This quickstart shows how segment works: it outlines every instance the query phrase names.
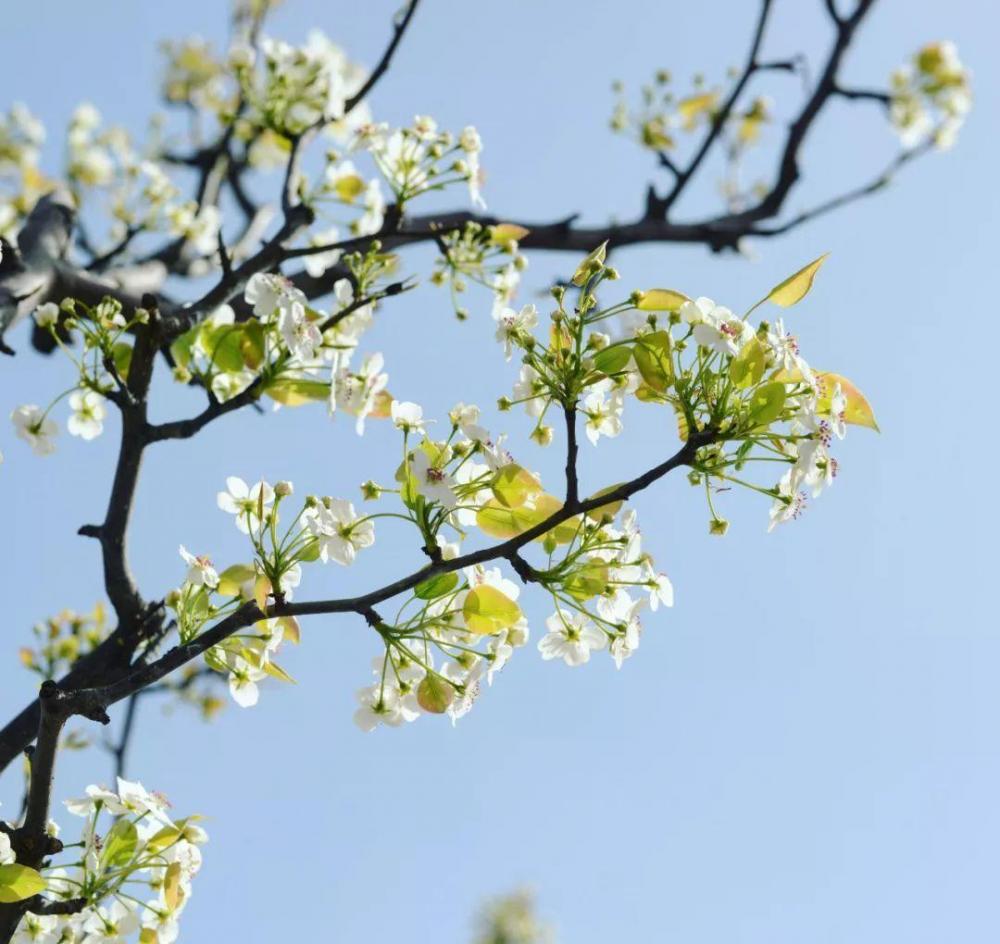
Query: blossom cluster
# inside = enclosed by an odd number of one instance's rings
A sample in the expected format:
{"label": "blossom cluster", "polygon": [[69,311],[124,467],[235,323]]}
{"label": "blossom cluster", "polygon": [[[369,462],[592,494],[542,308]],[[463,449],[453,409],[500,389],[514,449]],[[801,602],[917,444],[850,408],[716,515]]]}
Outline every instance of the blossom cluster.
{"label": "blossom cluster", "polygon": [[[177,939],[180,917],[192,894],[192,880],[203,864],[200,847],[208,839],[196,816],[173,820],[169,814],[169,804],[163,796],[148,791],[139,783],[118,778],[114,790],[92,784],[81,798],[65,802],[68,812],[85,820],[79,841],[61,846],[69,859],[44,865],[40,873],[17,864],[6,832],[0,831],[0,868],[6,867],[11,885],[5,889],[0,876],[0,892],[6,892],[5,902],[40,894],[44,902],[84,901],[83,909],[66,914],[25,914],[13,939],[20,944],[123,944],[128,939],[169,944]],[[61,829],[50,820],[47,831],[54,839]]]}
{"label": "blossom cluster", "polygon": [[890,119],[904,147],[911,148],[929,140],[941,150],[952,146],[972,104],[969,72],[960,61],[955,45],[949,41],[926,44],[914,54],[910,62],[896,70],[891,76]]}
{"label": "blossom cluster", "polygon": [[[617,81],[613,87],[616,99],[610,123],[612,130],[633,139],[642,147],[671,160],[670,155],[681,147],[684,139],[717,121],[722,97],[719,88],[707,85],[704,76],[696,75],[685,95],[676,93],[672,73],[661,69],[656,72],[652,81],[640,87],[638,104],[630,104],[623,85]],[[760,197],[765,187],[764,181],[756,181],[749,187],[742,182],[741,169],[744,157],[751,148],[760,143],[765,126],[773,121],[774,105],[767,95],[757,95],[745,105],[737,104],[730,112],[720,132],[725,142],[725,172],[718,187],[732,212],[745,208],[752,196]]]}

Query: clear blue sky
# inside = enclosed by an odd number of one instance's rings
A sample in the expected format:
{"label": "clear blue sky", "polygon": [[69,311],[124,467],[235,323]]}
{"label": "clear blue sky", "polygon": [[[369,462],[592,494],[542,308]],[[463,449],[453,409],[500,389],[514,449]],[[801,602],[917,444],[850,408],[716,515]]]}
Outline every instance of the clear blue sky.
{"label": "clear blue sky", "polygon": [[[457,729],[435,718],[365,737],[352,726],[353,691],[366,681],[376,642],[358,618],[319,618],[305,625],[303,646],[284,658],[299,685],[268,689],[253,712],[231,708],[212,726],[147,703],[130,772],[170,796],[178,810],[205,812],[212,839],[181,934],[188,940],[463,941],[479,899],[523,882],[535,887],[563,942],[674,941],[690,944],[989,943],[1000,937],[1000,755],[998,749],[1000,634],[994,612],[997,448],[988,432],[995,395],[993,284],[997,229],[995,126],[998,85],[994,14],[974,0],[939,3],[882,0],[852,50],[846,75],[876,85],[921,42],[951,37],[973,70],[976,108],[954,152],[920,161],[885,194],[759,248],[758,261],[713,256],[699,248],[644,247],[615,257],[627,286],[668,285],[738,307],[823,250],[833,252],[812,296],[789,316],[811,361],[851,376],[872,398],[884,433],[851,431],[836,486],[798,523],[765,535],[767,503],[736,495],[726,508],[734,526],[726,540],[708,538],[704,505],[680,477],[637,501],[651,549],[677,585],[676,609],[649,617],[641,651],[618,673],[607,660],[573,671],[523,650]],[[593,221],[637,211],[651,162],[606,129],[612,77],[635,86],[658,67],[715,76],[742,58],[757,3],[546,0],[495,4],[425,0],[393,70],[373,99],[378,117],[397,122],[427,112],[449,127],[476,122],[486,143],[487,199],[496,213],[544,218],[581,210]],[[292,478],[300,490],[350,495],[363,479],[389,477],[397,440],[383,425],[359,442],[347,421],[331,425],[321,410],[233,416],[196,441],[152,447],[139,493],[131,541],[135,569],[150,596],[180,580],[177,543],[235,560],[240,538],[213,502],[226,474]],[[90,98],[112,119],[137,128],[153,104],[158,39],[193,33],[222,37],[226,3],[38,0],[6,9],[0,81],[4,100],[25,99],[57,134],[75,102]],[[21,707],[33,685],[15,660],[33,622],[66,606],[87,609],[101,595],[96,545],[73,535],[80,523],[100,519],[113,461],[115,432],[89,445],[64,435],[56,457],[38,460],[1,427],[5,602],[0,642],[0,707],[5,717]],[[490,405],[514,377],[492,341],[486,297],[465,326],[450,317],[446,298],[429,286],[386,308],[365,346],[385,352],[393,391],[441,414],[459,399]],[[809,146],[795,208],[855,182],[892,154],[896,142],[871,106],[836,105]],[[288,0],[271,29],[294,41],[318,25],[367,62],[380,52],[396,1]],[[661,417],[632,407],[625,439],[584,453],[587,483],[596,487],[663,453]],[[381,528],[380,552],[355,571],[319,570],[302,596],[360,591],[411,566],[419,554]],[[828,39],[821,3],[780,0],[768,54],[821,49]],[[59,390],[64,374],[25,351],[0,365],[1,412]],[[57,794],[68,797],[107,775],[105,758],[95,753],[61,764]],[[520,416],[508,421],[520,457],[553,476],[559,459],[528,444]],[[569,259],[536,254],[530,271],[534,287],[567,270]],[[799,102],[796,80],[784,77],[767,86],[785,115]],[[163,416],[188,413],[196,401],[163,388]],[[524,600],[536,637],[547,607],[528,591]],[[7,811],[17,803],[17,782],[0,782]],[[712,197],[708,188],[691,200],[696,212]]]}

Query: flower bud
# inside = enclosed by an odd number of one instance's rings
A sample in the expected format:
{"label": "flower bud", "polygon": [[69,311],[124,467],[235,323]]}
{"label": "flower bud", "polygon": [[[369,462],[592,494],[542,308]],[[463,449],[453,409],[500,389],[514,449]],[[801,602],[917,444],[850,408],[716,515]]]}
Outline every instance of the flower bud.
{"label": "flower bud", "polygon": [[713,518],[709,524],[709,531],[710,535],[719,536],[723,536],[727,533],[729,526],[728,520],[720,518]]}
{"label": "flower bud", "polygon": [[283,480],[276,483],[274,487],[274,492],[277,498],[283,498],[293,494],[293,484],[289,481],[285,481]]}

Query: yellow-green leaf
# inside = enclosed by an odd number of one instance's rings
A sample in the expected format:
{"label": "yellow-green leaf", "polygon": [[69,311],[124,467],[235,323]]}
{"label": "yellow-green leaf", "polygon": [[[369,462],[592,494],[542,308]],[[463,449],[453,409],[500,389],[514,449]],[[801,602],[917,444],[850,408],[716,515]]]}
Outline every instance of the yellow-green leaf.
{"label": "yellow-green leaf", "polygon": [[[613,518],[619,511],[624,503],[621,499],[600,506],[585,513],[586,517],[596,522],[600,522],[605,517]],[[596,498],[608,493],[619,487],[621,483],[617,483],[606,487],[595,493],[591,498]]]}
{"label": "yellow-green leaf", "polygon": [[602,268],[606,258],[607,246],[606,240],[584,258],[577,268],[571,280],[573,285],[581,286]]}
{"label": "yellow-green leaf", "polygon": [[594,367],[599,371],[608,375],[614,374],[624,369],[628,364],[632,356],[632,346],[627,344],[617,344],[603,349],[594,356]]}
{"label": "yellow-green leaf", "polygon": [[790,307],[800,301],[811,289],[815,276],[830,253],[825,253],[774,287],[769,293],[766,300],[770,301],[782,307]]}
{"label": "yellow-green leaf", "polygon": [[688,296],[671,289],[651,289],[638,292],[635,307],[640,310],[647,311],[668,311],[673,312],[678,311],[683,303],[689,300]]}
{"label": "yellow-green leaf", "polygon": [[515,625],[521,618],[521,611],[517,603],[492,585],[484,584],[474,588],[468,592],[462,609],[467,631],[478,634],[494,634]]}
{"label": "yellow-green leaf", "polygon": [[671,353],[671,338],[667,331],[658,331],[640,337],[635,342],[633,354],[638,370],[645,384],[658,393],[663,393],[669,387],[673,377],[673,367]]}
{"label": "yellow-green leaf", "polygon": [[297,645],[301,642],[301,634],[300,625],[297,619],[292,616],[286,616],[279,618],[278,623],[283,631],[283,639]]}
{"label": "yellow-green leaf", "polygon": [[597,560],[589,560],[566,578],[563,585],[565,590],[576,599],[582,602],[592,598],[602,593],[607,589],[609,572],[607,565]]}
{"label": "yellow-green leaf", "polygon": [[277,664],[272,661],[266,661],[261,666],[262,670],[273,678],[287,683],[296,684],[295,679]]}
{"label": "yellow-green leaf", "polygon": [[729,370],[731,380],[739,388],[748,388],[760,382],[766,366],[766,359],[764,347],[758,339],[755,337],[744,345],[737,356],[732,360]]}
{"label": "yellow-green leaf", "polygon": [[784,407],[786,396],[785,384],[779,382],[772,382],[755,391],[750,404],[750,419],[753,424],[759,426],[767,426],[779,417]]}
{"label": "yellow-green leaf", "polygon": [[497,473],[491,487],[494,496],[501,505],[508,508],[518,508],[542,492],[541,482],[534,475],[514,463],[501,468]]}
{"label": "yellow-green leaf", "polygon": [[844,414],[844,421],[849,424],[865,427],[880,432],[870,403],[860,390],[849,380],[841,375],[829,372],[824,372],[816,374],[822,383],[822,395],[819,401],[820,410],[829,410],[830,402],[835,387],[838,383],[847,401],[847,405]]}
{"label": "yellow-green leaf", "polygon": [[225,569],[219,576],[219,583],[216,591],[224,596],[239,596],[242,586],[256,577],[256,571],[252,565],[244,564],[235,564]]}
{"label": "yellow-green leaf", "polygon": [[509,248],[512,244],[520,241],[529,234],[530,230],[517,224],[507,223],[502,223],[494,225],[490,229],[490,238],[493,243],[505,248]]}
{"label": "yellow-green leaf", "polygon": [[181,900],[181,887],[180,883],[181,869],[179,862],[172,862],[167,868],[165,875],[163,890],[164,900],[167,906],[171,911],[176,909]]}
{"label": "yellow-green leaf", "polygon": [[129,818],[119,818],[106,835],[101,857],[102,864],[108,868],[116,868],[126,865],[134,856],[138,842],[138,832],[134,823]]}
{"label": "yellow-green leaf", "polygon": [[7,904],[23,900],[41,892],[46,888],[46,882],[39,872],[26,866],[16,864],[0,865],[0,903]]}
{"label": "yellow-green leaf", "polygon": [[440,574],[423,581],[414,588],[414,594],[418,599],[429,600],[438,598],[452,591],[458,583],[458,575],[453,572]]}
{"label": "yellow-green leaf", "polygon": [[278,378],[265,386],[264,393],[276,401],[287,406],[298,406],[311,401],[324,401],[330,396],[330,383],[299,378]]}

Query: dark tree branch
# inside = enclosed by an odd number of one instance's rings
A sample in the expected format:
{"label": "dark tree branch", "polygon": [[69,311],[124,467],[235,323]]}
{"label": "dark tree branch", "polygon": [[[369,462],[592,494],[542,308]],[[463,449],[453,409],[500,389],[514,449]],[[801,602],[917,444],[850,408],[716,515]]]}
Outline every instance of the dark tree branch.
{"label": "dark tree branch", "polygon": [[758,67],[757,58],[762,45],[773,0],[763,0],[744,69],[728,97],[718,112],[713,117],[705,137],[689,163],[678,175],[672,188],[659,207],[661,216],[665,216],[680,196],[687,185],[699,168],[726,125],[741,94]]}
{"label": "dark tree branch", "polygon": [[578,450],[576,421],[577,412],[574,406],[563,406],[567,440],[565,473],[566,481],[566,497],[565,504],[569,506],[576,505],[578,498],[578,474],[577,470]]}

